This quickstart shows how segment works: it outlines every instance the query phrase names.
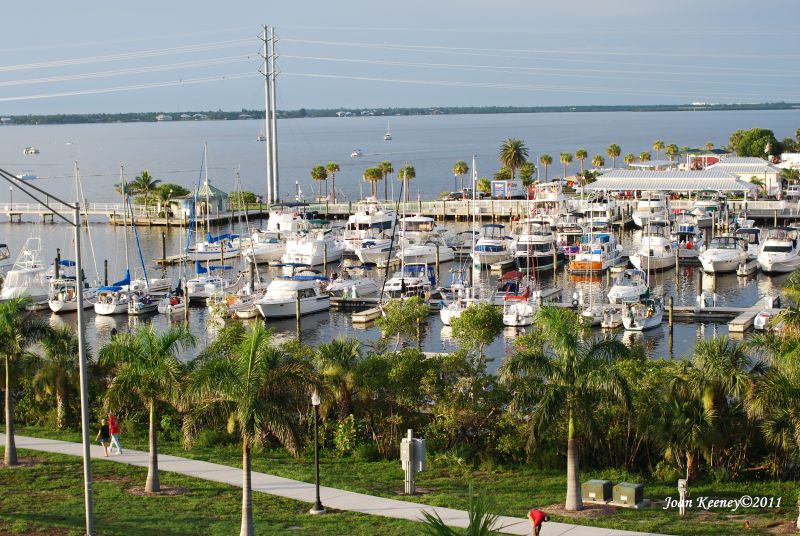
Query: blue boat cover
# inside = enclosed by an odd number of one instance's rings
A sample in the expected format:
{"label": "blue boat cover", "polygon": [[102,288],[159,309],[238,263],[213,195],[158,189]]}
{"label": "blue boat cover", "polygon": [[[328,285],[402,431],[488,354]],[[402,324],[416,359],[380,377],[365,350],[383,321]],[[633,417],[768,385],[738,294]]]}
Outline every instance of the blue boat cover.
{"label": "blue boat cover", "polygon": [[225,240],[232,240],[239,237],[239,235],[235,234],[226,233],[215,237],[209,233],[207,236],[207,243],[214,243],[219,242]]}
{"label": "blue boat cover", "polygon": [[126,274],[124,278],[121,280],[112,284],[113,287],[119,287],[129,285],[131,280],[130,279],[130,274],[129,270],[126,270]]}

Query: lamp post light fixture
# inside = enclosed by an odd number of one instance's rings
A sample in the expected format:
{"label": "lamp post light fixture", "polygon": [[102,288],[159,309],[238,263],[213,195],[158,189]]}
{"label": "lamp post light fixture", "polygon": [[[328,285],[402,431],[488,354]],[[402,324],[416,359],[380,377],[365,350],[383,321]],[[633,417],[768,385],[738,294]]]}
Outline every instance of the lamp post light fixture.
{"label": "lamp post light fixture", "polygon": [[309,513],[315,515],[325,514],[326,511],[320,500],[320,483],[319,460],[319,451],[318,428],[320,397],[317,390],[315,389],[312,394],[311,399],[314,410],[314,444],[315,448],[314,452],[315,470],[315,483],[316,499],[314,504]]}

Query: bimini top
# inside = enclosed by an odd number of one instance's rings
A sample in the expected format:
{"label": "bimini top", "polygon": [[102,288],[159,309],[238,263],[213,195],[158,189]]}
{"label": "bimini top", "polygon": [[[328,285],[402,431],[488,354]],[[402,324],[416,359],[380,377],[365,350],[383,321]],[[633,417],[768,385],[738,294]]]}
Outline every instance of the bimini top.
{"label": "bimini top", "polygon": [[321,281],[326,281],[329,279],[324,276],[318,275],[294,275],[290,276],[286,275],[281,275],[276,277],[276,279],[288,280],[301,281],[314,281],[312,280]]}
{"label": "bimini top", "polygon": [[238,238],[239,236],[238,234],[234,234],[226,233],[215,237],[209,233],[207,236],[207,242],[212,243],[219,242],[225,240],[232,240]]}

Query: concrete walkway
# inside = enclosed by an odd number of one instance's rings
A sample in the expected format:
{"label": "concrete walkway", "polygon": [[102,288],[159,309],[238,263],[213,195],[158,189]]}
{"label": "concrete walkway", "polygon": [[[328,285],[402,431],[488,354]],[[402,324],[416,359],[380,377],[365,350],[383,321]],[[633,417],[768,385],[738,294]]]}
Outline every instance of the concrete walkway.
{"label": "concrete walkway", "polygon": [[[468,523],[467,512],[448,508],[434,507],[422,504],[361,494],[323,486],[320,493],[323,505],[329,508],[415,521],[421,521],[423,511],[436,512],[449,526],[466,527]],[[242,483],[242,469],[207,462],[159,454],[159,470],[241,487]],[[252,472],[253,491],[284,497],[312,504],[315,499],[315,486],[311,484],[261,473]],[[648,533],[626,531],[553,522],[548,522],[543,527],[542,536],[621,536],[644,535]],[[81,456],[82,448],[80,443],[67,442],[16,435],[17,448],[69,455]],[[104,458],[102,447],[98,445],[91,445],[91,458],[147,468],[148,462],[148,452],[126,450],[121,456],[114,455]],[[499,518],[496,530],[505,534],[526,535],[532,534],[527,519],[504,516]],[[5,435],[0,433],[0,445],[5,439]]]}

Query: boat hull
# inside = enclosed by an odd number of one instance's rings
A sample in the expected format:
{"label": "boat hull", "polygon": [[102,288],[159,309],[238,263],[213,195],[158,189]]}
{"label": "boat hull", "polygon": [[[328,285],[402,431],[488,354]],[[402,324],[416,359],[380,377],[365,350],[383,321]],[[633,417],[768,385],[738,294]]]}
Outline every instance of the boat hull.
{"label": "boat hull", "polygon": [[[254,304],[263,318],[284,318],[295,317],[297,313],[296,300],[263,300]],[[300,315],[306,315],[324,311],[330,309],[330,301],[329,296],[324,295],[311,298],[304,298],[300,300]]]}
{"label": "boat hull", "polygon": [[635,254],[629,258],[631,263],[636,268],[645,271],[659,271],[671,269],[675,267],[675,258],[673,255],[665,256],[654,256]]}

